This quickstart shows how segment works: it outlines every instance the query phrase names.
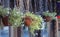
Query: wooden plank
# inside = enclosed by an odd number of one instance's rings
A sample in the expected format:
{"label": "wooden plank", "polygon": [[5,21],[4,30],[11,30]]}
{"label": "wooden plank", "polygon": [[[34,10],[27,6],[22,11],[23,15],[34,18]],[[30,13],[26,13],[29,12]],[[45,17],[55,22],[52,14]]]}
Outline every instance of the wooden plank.
{"label": "wooden plank", "polygon": [[21,37],[21,27],[18,27],[17,30],[17,37]]}
{"label": "wooden plank", "polygon": [[12,37],[17,37],[17,27],[13,27],[13,34],[14,36]]}

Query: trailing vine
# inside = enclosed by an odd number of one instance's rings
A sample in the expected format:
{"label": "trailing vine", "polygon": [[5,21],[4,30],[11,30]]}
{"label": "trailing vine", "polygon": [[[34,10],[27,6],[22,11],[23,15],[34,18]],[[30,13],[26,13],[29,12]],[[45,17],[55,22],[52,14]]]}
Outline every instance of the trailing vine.
{"label": "trailing vine", "polygon": [[43,20],[41,16],[40,15],[36,15],[30,12],[26,12],[25,16],[27,16],[31,17],[32,21],[31,25],[29,26],[30,30],[30,31],[34,36],[34,31],[36,30],[40,30],[41,28],[42,22]]}

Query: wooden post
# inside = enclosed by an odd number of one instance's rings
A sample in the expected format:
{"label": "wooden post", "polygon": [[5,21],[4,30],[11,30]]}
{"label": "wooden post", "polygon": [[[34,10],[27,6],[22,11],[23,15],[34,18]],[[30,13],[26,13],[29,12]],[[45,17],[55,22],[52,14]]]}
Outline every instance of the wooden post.
{"label": "wooden post", "polygon": [[9,37],[17,37],[17,27],[9,26]]}
{"label": "wooden post", "polygon": [[58,37],[58,20],[56,16],[56,21],[55,25],[56,23],[55,28],[56,28],[55,31],[55,37]]}
{"label": "wooden post", "polygon": [[56,33],[57,31],[57,36],[55,37],[60,37],[60,29],[59,31],[60,26],[59,28],[60,23],[60,19],[57,18],[56,20],[57,20],[56,26],[57,30]]}
{"label": "wooden post", "polygon": [[21,37],[21,27],[18,27],[17,30],[17,37]]}
{"label": "wooden post", "polygon": [[23,0],[19,0],[19,7],[20,11],[24,12],[22,11],[24,11],[24,7]]}
{"label": "wooden post", "polygon": [[1,16],[0,18],[0,27],[1,25]]}
{"label": "wooden post", "polygon": [[14,35],[13,33],[14,37],[17,37],[17,27],[14,27],[13,30]]}
{"label": "wooden post", "polygon": [[27,0],[27,6],[26,7],[29,12],[29,0]]}

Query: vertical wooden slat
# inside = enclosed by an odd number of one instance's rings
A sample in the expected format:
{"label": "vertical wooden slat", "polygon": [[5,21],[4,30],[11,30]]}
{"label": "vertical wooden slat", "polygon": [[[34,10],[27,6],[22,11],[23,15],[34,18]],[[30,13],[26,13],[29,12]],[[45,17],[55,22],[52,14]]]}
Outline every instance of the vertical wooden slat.
{"label": "vertical wooden slat", "polygon": [[55,37],[57,37],[58,33],[57,35],[57,31],[58,19],[56,17],[56,21],[55,25],[56,23],[55,28]]}
{"label": "vertical wooden slat", "polygon": [[27,7],[26,5],[28,12],[29,10],[29,0],[27,0]]}
{"label": "vertical wooden slat", "polygon": [[31,0],[23,0],[24,9],[28,11],[29,11],[29,1]]}
{"label": "vertical wooden slat", "polygon": [[16,0],[16,6],[19,7],[19,0]]}
{"label": "vertical wooden slat", "polygon": [[56,11],[56,0],[52,0],[53,11]]}
{"label": "vertical wooden slat", "polygon": [[13,34],[14,36],[12,37],[17,37],[17,27],[13,27]]}
{"label": "vertical wooden slat", "polygon": [[0,27],[1,25],[1,16],[0,18]]}
{"label": "vertical wooden slat", "polygon": [[2,0],[3,2],[3,7],[9,7],[9,1],[11,0]]}
{"label": "vertical wooden slat", "polygon": [[34,13],[36,9],[36,0],[32,0],[31,2],[32,4],[32,9]]}
{"label": "vertical wooden slat", "polygon": [[58,25],[59,19],[57,17],[56,21],[57,20],[56,26],[57,30],[57,37],[59,37],[58,34],[59,36],[58,32],[59,34],[58,29]]}
{"label": "vertical wooden slat", "polygon": [[19,0],[19,7],[20,11],[24,12],[22,11],[24,11],[24,7],[23,0]]}
{"label": "vertical wooden slat", "polygon": [[9,26],[9,37],[17,37],[17,28],[12,26]]}
{"label": "vertical wooden slat", "polygon": [[11,37],[11,26],[9,26],[9,37]]}
{"label": "vertical wooden slat", "polygon": [[21,27],[18,27],[17,30],[17,37],[21,37]]}
{"label": "vertical wooden slat", "polygon": [[29,0],[29,11],[32,12],[32,2],[31,1],[33,0]]}
{"label": "vertical wooden slat", "polygon": [[14,6],[14,0],[10,0],[10,8],[12,8],[13,10]]}
{"label": "vertical wooden slat", "polygon": [[59,34],[60,33],[59,30],[59,24],[60,26],[59,22],[60,24],[60,19],[58,19],[57,31],[57,37],[60,37]]}
{"label": "vertical wooden slat", "polygon": [[50,27],[50,22],[47,22],[47,26],[48,30],[47,28],[48,34],[49,37],[50,37],[50,30],[51,32]]}

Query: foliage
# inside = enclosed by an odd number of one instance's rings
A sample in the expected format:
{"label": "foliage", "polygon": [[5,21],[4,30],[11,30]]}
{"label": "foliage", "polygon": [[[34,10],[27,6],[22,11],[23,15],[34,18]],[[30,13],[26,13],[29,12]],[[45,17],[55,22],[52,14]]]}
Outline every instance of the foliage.
{"label": "foliage", "polygon": [[8,8],[3,8],[1,5],[0,7],[0,15],[2,16],[6,16],[8,13]]}
{"label": "foliage", "polygon": [[20,11],[15,8],[11,11],[9,18],[9,21],[12,26],[17,27],[21,25],[22,21],[22,15]]}
{"label": "foliage", "polygon": [[47,11],[43,13],[44,16],[48,16],[52,18],[53,19],[55,19],[56,13],[57,12],[51,12]]}
{"label": "foliage", "polygon": [[0,16],[2,13],[2,6],[0,6]]}
{"label": "foliage", "polygon": [[[22,16],[24,17],[28,16],[32,18],[32,22],[30,26],[29,25],[30,31],[33,35],[34,33],[34,31],[37,30],[41,29],[42,20],[43,20],[41,16],[40,15],[36,15],[30,12],[28,12],[23,15],[21,11],[20,13],[20,10],[16,8],[14,8],[9,14],[10,14],[9,18],[9,22],[13,27],[17,27],[21,26],[22,22],[23,23],[22,19],[23,21]],[[8,12],[7,8],[3,8],[1,5],[0,10],[0,15],[3,16],[7,15],[8,13],[7,10]]]}
{"label": "foliage", "polygon": [[40,15],[36,15],[32,13],[28,12],[24,15],[27,16],[28,16],[32,18],[32,22],[30,26],[30,31],[33,35],[34,33],[34,31],[37,30],[41,29],[42,22],[43,20],[41,16]]}

